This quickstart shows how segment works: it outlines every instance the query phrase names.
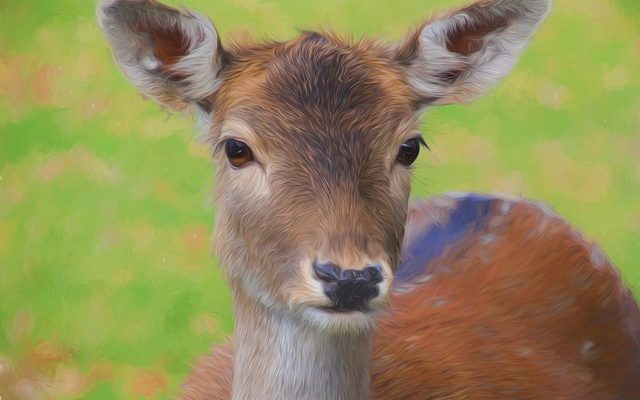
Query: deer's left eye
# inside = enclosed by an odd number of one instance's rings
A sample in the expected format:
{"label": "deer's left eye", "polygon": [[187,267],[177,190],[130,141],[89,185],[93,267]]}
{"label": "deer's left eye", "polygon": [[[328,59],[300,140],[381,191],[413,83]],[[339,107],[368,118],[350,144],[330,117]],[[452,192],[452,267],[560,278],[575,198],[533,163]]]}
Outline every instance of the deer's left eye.
{"label": "deer's left eye", "polygon": [[419,137],[417,137],[408,140],[401,145],[398,153],[396,157],[396,161],[401,164],[405,166],[410,166],[415,161],[419,154],[421,141]]}

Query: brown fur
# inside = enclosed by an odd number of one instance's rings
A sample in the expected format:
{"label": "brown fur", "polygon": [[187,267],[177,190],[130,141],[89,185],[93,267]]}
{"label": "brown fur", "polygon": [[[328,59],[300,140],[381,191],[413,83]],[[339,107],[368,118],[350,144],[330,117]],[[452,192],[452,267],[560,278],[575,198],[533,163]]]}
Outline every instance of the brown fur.
{"label": "brown fur", "polygon": [[[373,399],[491,399],[502,398],[535,399],[631,400],[640,398],[640,312],[629,291],[624,287],[616,270],[600,253],[596,245],[587,242],[567,223],[530,203],[519,202],[500,220],[466,240],[464,246],[455,246],[425,268],[432,277],[424,283],[426,274],[398,286],[392,297],[391,308],[379,322],[372,361]],[[186,400],[229,399],[233,359],[231,346],[224,345],[214,349],[214,354],[199,361],[184,387],[182,398]],[[435,200],[412,210],[410,224],[418,223],[423,227],[442,219],[443,201]],[[488,244],[482,244],[482,238],[489,233],[498,239]]]}

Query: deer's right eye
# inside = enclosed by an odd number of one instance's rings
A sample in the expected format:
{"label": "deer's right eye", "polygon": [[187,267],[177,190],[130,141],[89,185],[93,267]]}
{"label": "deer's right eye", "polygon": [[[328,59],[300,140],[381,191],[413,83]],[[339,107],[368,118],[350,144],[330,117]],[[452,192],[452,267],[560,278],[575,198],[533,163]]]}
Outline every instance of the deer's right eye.
{"label": "deer's right eye", "polygon": [[408,140],[401,145],[398,153],[396,157],[396,161],[405,166],[410,166],[415,161],[419,154],[421,141],[419,137],[415,137]]}
{"label": "deer's right eye", "polygon": [[246,143],[233,139],[225,141],[225,149],[226,155],[228,159],[232,166],[236,168],[240,168],[244,166],[248,163],[254,160],[254,157],[252,151]]}

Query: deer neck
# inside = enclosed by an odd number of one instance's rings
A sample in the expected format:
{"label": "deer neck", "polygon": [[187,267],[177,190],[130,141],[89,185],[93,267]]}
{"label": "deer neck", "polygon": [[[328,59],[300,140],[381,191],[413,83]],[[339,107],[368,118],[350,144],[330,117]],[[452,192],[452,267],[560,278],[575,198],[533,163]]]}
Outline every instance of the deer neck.
{"label": "deer neck", "polygon": [[319,400],[323,399],[364,400],[370,397],[370,382],[369,359],[371,354],[372,332],[347,333],[343,332],[328,332],[313,328],[283,312],[270,309],[246,295],[240,287],[233,290],[235,311],[234,362],[232,393],[232,400],[281,399]]}

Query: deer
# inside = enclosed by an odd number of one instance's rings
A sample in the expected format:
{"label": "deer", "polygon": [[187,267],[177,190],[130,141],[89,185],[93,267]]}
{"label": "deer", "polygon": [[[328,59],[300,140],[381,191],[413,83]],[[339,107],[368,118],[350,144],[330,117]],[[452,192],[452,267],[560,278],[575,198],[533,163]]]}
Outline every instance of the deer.
{"label": "deer", "polygon": [[96,16],[122,72],[141,93],[169,111],[195,116],[209,143],[216,166],[214,246],[232,293],[235,322],[234,337],[197,362],[178,395],[183,400],[240,399],[543,399],[623,400],[640,399],[640,311],[633,295],[606,254],[545,204],[519,197],[472,193],[453,193],[410,202],[411,168],[425,143],[418,125],[420,113],[427,107],[470,102],[496,85],[511,70],[550,10],[550,0],[483,0],[431,17],[397,44],[373,39],[346,39],[330,32],[304,31],[288,42],[235,41],[224,46],[212,22],[205,16],[150,0],[100,0]]}

